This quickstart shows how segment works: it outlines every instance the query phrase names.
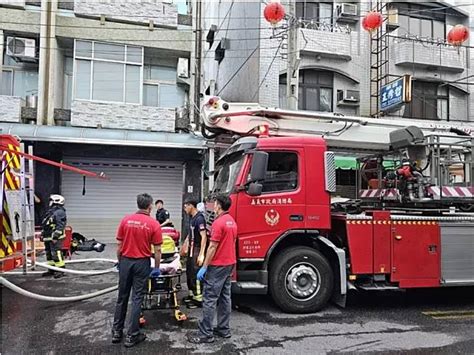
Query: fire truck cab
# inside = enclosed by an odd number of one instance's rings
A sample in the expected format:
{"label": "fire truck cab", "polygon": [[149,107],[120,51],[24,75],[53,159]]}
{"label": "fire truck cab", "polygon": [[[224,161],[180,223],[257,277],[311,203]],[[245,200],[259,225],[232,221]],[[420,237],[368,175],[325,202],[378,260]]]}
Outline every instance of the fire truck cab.
{"label": "fire truck cab", "polygon": [[[232,201],[231,213],[236,220],[238,227],[238,254],[239,262],[237,272],[238,282],[234,283],[234,292],[272,293],[281,307],[290,310],[293,303],[303,310],[321,307],[331,296],[335,283],[331,262],[337,260],[337,250],[328,240],[322,241],[321,231],[329,230],[331,225],[330,192],[335,186],[334,161],[332,153],[327,153],[324,139],[316,137],[294,138],[296,137],[266,138],[245,137],[236,142],[218,162],[218,174],[213,193],[230,194]],[[301,254],[302,247],[307,247],[306,254]],[[281,287],[287,287],[287,293],[281,292]],[[285,295],[286,299],[280,299],[280,295]]]}

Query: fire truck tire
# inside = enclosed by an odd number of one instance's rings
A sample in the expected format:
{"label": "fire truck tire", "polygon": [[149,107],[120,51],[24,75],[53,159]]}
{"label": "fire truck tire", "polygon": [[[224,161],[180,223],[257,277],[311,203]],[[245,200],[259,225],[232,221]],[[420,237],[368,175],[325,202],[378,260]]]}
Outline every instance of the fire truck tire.
{"label": "fire truck tire", "polygon": [[282,251],[270,265],[269,285],[270,293],[274,301],[284,312],[293,313],[305,313],[316,312],[325,306],[329,300],[332,294],[334,282],[334,277],[332,269],[326,257],[317,250],[309,247],[297,246],[299,247],[292,247]]}

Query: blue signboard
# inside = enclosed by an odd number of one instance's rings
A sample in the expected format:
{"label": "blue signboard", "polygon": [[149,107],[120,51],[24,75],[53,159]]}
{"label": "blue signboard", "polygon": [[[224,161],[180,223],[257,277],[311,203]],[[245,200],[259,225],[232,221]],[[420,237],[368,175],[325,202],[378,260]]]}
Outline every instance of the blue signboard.
{"label": "blue signboard", "polygon": [[380,93],[380,109],[383,111],[391,109],[396,107],[406,102],[410,101],[410,91],[411,78],[407,76],[400,78],[386,85],[382,86]]}

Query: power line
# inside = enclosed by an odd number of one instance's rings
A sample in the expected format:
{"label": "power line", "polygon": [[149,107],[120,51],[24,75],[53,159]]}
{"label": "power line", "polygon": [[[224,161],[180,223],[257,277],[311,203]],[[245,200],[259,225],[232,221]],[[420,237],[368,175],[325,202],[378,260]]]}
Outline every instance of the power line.
{"label": "power line", "polygon": [[266,79],[275,61],[278,56],[278,52],[279,52],[282,46],[283,42],[281,42],[275,53],[275,54],[270,64],[269,65],[267,70],[263,78],[253,96],[252,99],[256,99],[255,98],[259,91]]}
{"label": "power line", "polygon": [[[439,11],[449,9],[455,9],[463,7],[468,7],[472,5],[466,3],[464,4],[459,4],[447,5],[436,7],[428,7],[424,9],[412,10],[408,10],[407,13],[417,13],[424,12]],[[52,10],[49,12],[62,14],[66,13],[81,14],[90,16],[99,17],[103,15],[106,16],[125,16],[118,14],[108,14],[97,12],[84,12],[76,11],[69,9],[63,9],[59,8],[56,10]],[[143,18],[143,15],[137,15],[127,14],[126,17],[129,18]],[[262,18],[262,16],[250,16],[248,17],[233,17],[236,18],[240,18],[255,19]],[[37,10],[30,9],[24,10],[30,12],[41,12],[40,4]],[[206,16],[202,18],[209,19],[220,19],[220,16],[215,17],[213,16]],[[178,15],[187,16],[192,16],[192,14],[181,14],[177,13]],[[29,6],[35,7],[35,5],[27,4]],[[167,17],[165,12],[163,17]],[[400,4],[408,4],[402,2]],[[364,16],[362,13],[360,16]],[[423,4],[423,2],[420,3]]]}

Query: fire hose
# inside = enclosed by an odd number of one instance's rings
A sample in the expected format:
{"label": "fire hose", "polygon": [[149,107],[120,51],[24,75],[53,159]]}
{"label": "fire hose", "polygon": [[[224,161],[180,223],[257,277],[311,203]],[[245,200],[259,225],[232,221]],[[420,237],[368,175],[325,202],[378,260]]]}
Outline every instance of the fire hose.
{"label": "fire hose", "polygon": [[[75,270],[60,268],[44,263],[36,262],[35,265],[55,271],[79,275],[91,276],[104,274],[117,271],[115,267],[103,270],[88,270],[90,271],[82,270]],[[69,260],[64,262],[67,264],[78,263],[94,261],[100,261],[111,262],[116,263],[116,260],[108,259],[80,259],[78,260]],[[31,261],[28,260],[28,264],[31,264]]]}
{"label": "fire hose", "polygon": [[[84,295],[60,297],[41,295],[26,290],[14,284],[3,277],[0,276],[0,284],[21,295],[42,301],[59,302],[69,302],[85,300],[103,295],[114,291],[118,289],[118,285]],[[104,270],[92,270],[88,271],[59,268],[43,263],[38,263],[37,261],[36,265],[55,271],[63,272],[73,274],[90,276],[103,274],[116,271],[115,267]],[[82,259],[65,261],[69,264],[87,262],[95,261],[102,262],[111,262],[116,263],[116,260],[95,258],[97,259]],[[27,260],[28,264],[31,264],[31,261]]]}
{"label": "fire hose", "polygon": [[7,280],[3,277],[0,277],[0,283],[4,286],[21,295],[35,299],[43,301],[60,302],[69,302],[85,300],[103,295],[107,293],[112,292],[118,289],[118,286],[115,286],[91,293],[83,295],[75,296],[63,297],[59,297],[47,296],[31,292],[19,287]]}

